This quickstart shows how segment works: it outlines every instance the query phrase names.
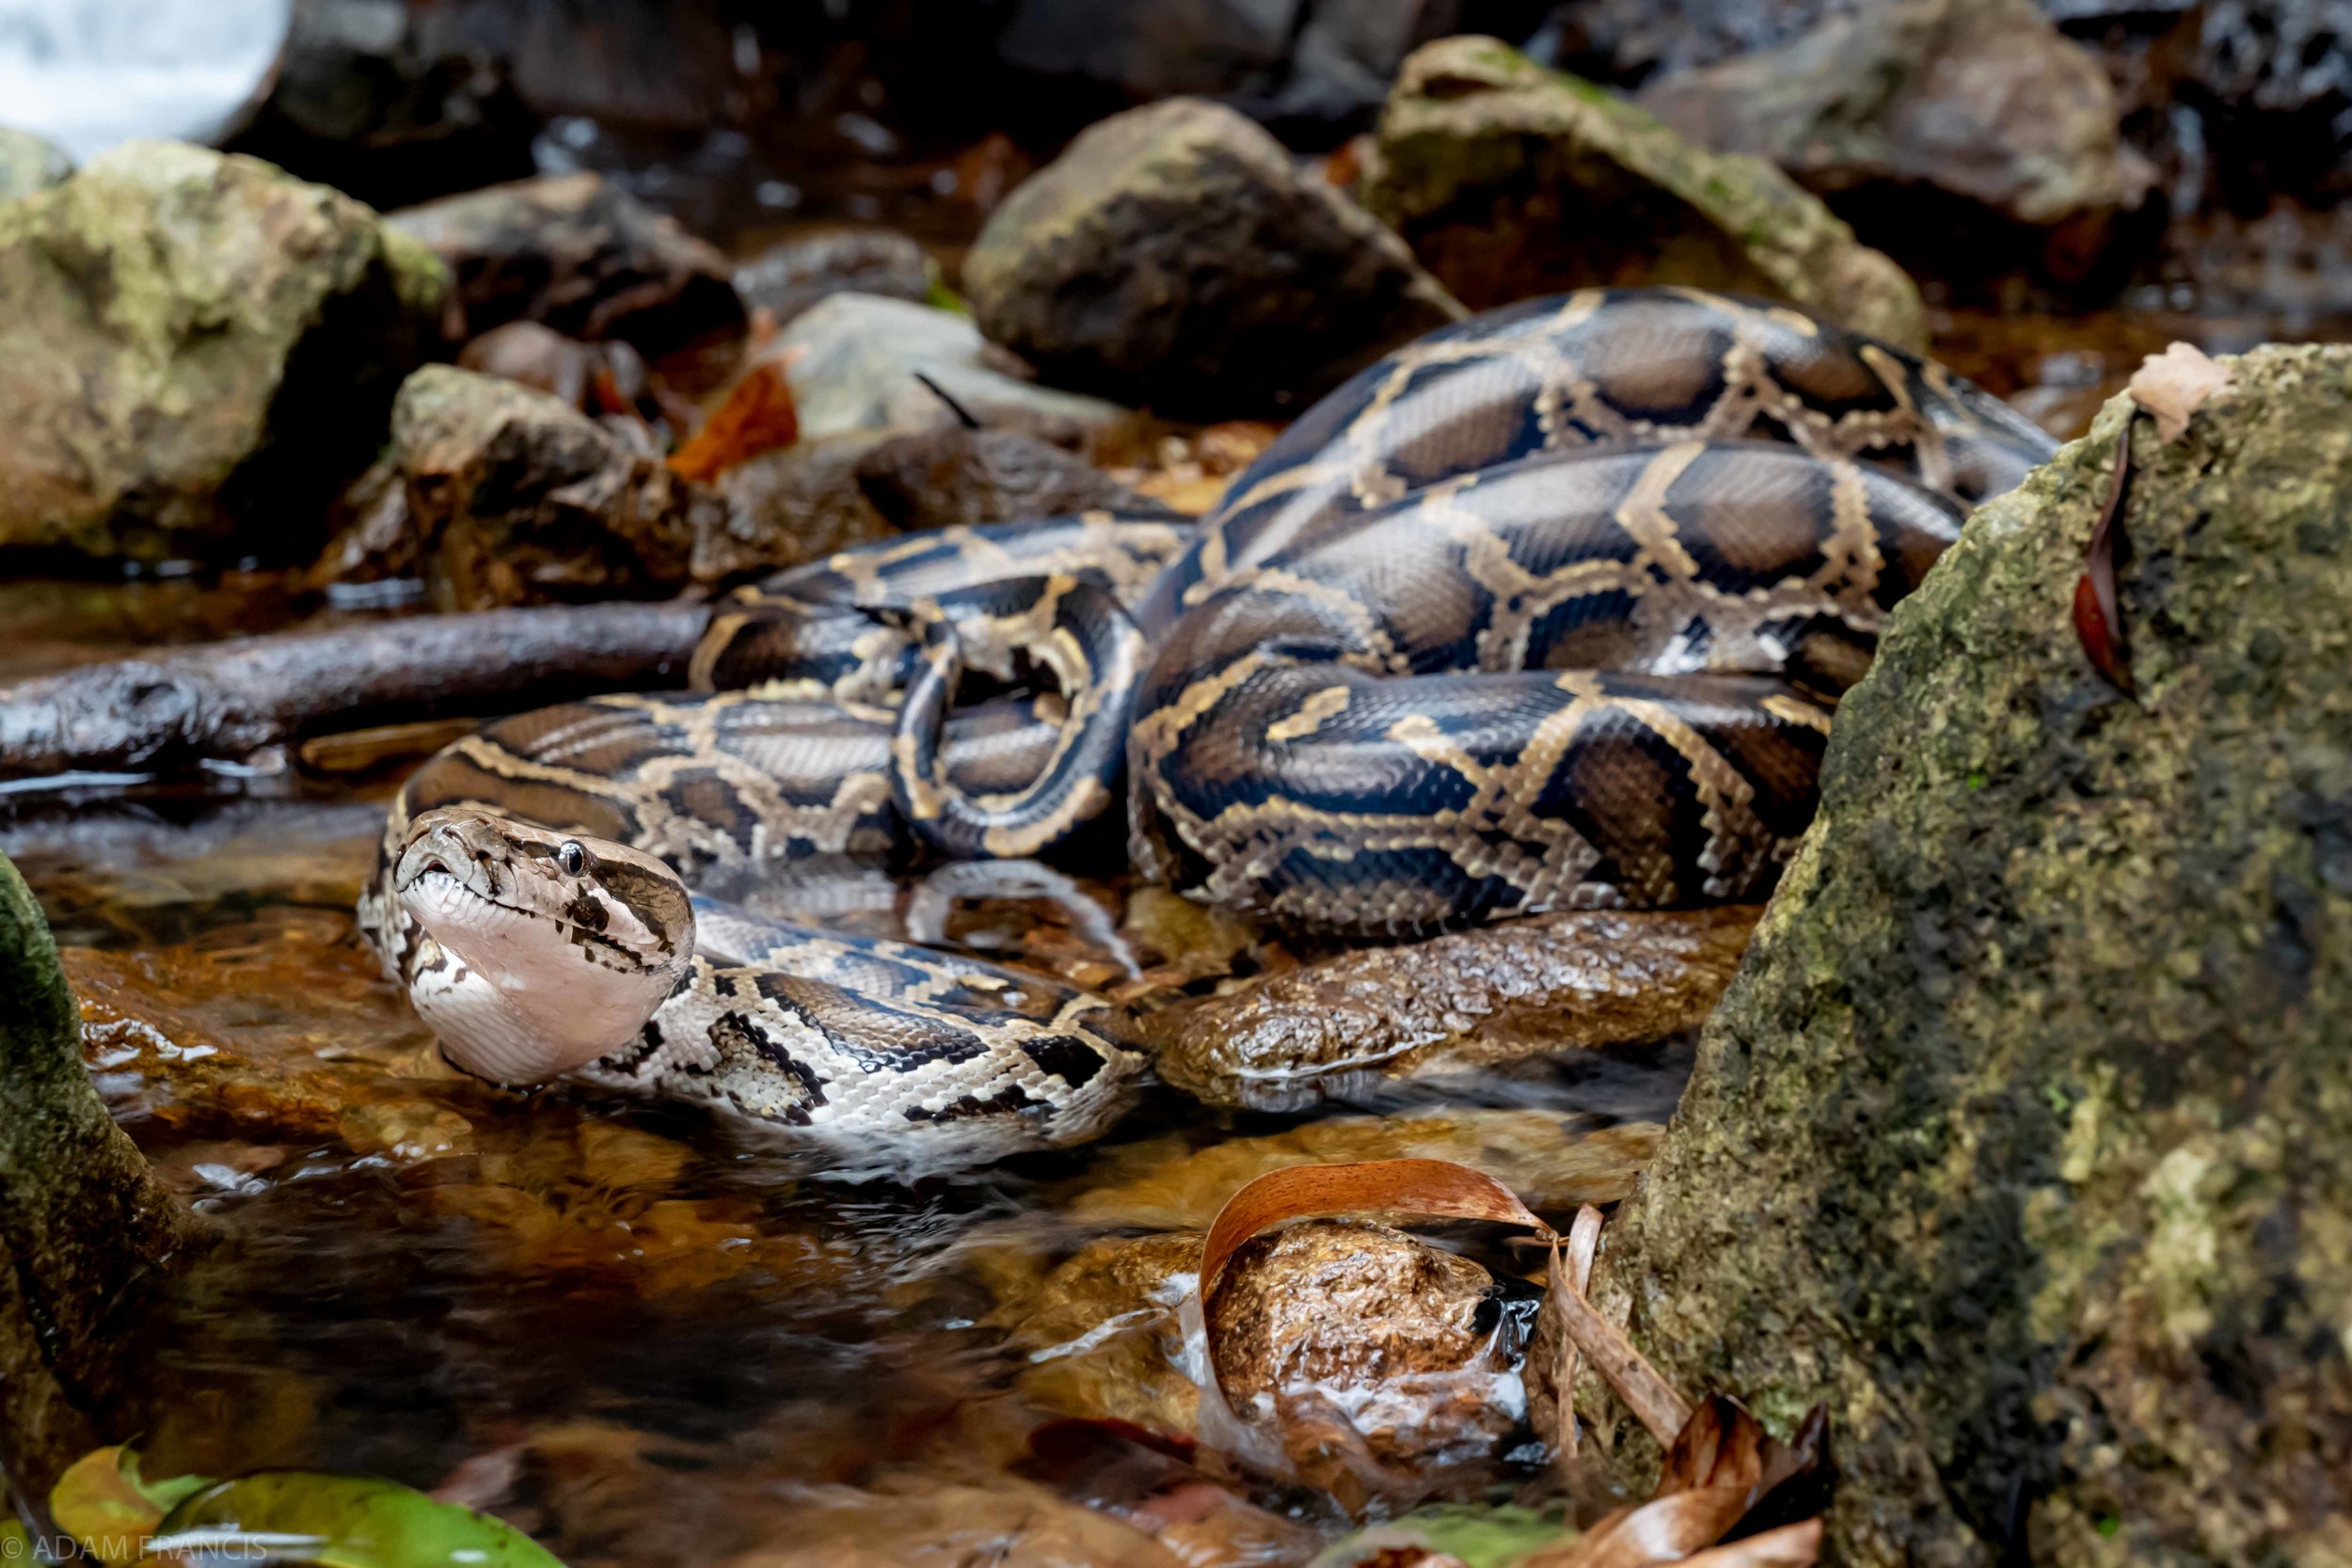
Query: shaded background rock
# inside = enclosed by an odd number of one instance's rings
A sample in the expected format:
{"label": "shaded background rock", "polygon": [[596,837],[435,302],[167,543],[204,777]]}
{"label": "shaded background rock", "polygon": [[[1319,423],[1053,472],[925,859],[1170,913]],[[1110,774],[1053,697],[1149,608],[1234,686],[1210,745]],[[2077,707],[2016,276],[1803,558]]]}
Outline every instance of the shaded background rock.
{"label": "shaded background rock", "polygon": [[851,545],[887,536],[896,530],[865,495],[858,479],[859,460],[883,437],[871,431],[850,431],[804,438],[792,446],[756,455],[723,473],[715,485],[726,503],[723,521],[697,533],[691,573],[697,583],[719,584],[816,559]]}
{"label": "shaded background rock", "polygon": [[516,92],[505,58],[453,27],[461,8],[410,5],[405,0],[296,0],[287,35],[263,92],[215,139],[224,150],[260,156],[303,178],[327,183],[382,210],[535,173],[532,145],[542,119]]}
{"label": "shaded background rock", "polygon": [[1010,522],[1092,510],[1108,510],[1141,515],[1173,515],[1166,507],[1140,495],[1069,451],[1016,431],[956,427],[887,437],[865,452],[856,463],[856,482],[869,502],[895,528],[905,531]]}
{"label": "shaded background rock", "polygon": [[1366,163],[1361,193],[1368,207],[1400,232],[1430,270],[1473,309],[1593,283],[1683,283],[1785,297],[1851,327],[1916,350],[1926,343],[1926,318],[1916,288],[1891,260],[1859,244],[1847,226],[1768,163],[1692,146],[1632,104],[1594,85],[1542,70],[1498,40],[1463,36],[1428,45],[1406,61]]}
{"label": "shaded background rock", "polygon": [[1397,239],[1331,186],[1296,170],[1279,142],[1236,112],[1196,100],[1177,100],[1123,113],[1087,130],[1057,161],[1018,187],[992,217],[964,261],[963,282],[981,329],[1059,381],[1169,411],[1212,416],[1300,406],[1389,347],[1456,318],[1463,312]]}
{"label": "shaded background rock", "polygon": [[0,545],[62,547],[103,558],[303,558],[320,546],[326,502],[374,455],[395,386],[437,342],[436,325],[446,279],[433,259],[349,198],[255,162],[178,144],[131,143],[105,154],[58,187],[0,206]]}
{"label": "shaded background rock", "polygon": [[419,372],[403,386],[392,415],[392,450],[406,483],[408,510],[433,599],[444,610],[659,594],[687,582],[698,535],[720,526],[724,506],[714,494],[672,473],[657,459],[626,444],[560,400],[521,385],[437,365]]}
{"label": "shaded background rock", "polygon": [[404,210],[389,220],[401,231],[430,247],[448,265],[453,279],[453,303],[467,339],[511,321],[536,321],[575,339],[622,338],[648,356],[659,356],[712,335],[739,331],[745,320],[724,256],[598,175],[583,174],[511,182]]}
{"label": "shaded background rock", "polygon": [[823,298],[837,293],[854,293],[922,303],[940,286],[938,266],[919,243],[908,235],[882,229],[841,229],[797,237],[771,246],[739,266],[733,275],[736,289],[747,310],[766,310],[775,325],[786,325]]}
{"label": "shaded background rock", "polygon": [[2122,144],[2117,96],[2096,58],[2059,34],[2030,0],[1895,0],[1835,17],[1786,46],[1665,78],[1639,100],[1671,127],[1705,146],[1765,157],[1837,207],[1864,236],[1929,276],[1998,272],[2004,261],[2030,264],[2064,281],[2078,281],[2106,255],[2119,217],[2140,207],[2154,169]]}
{"label": "shaded background rock", "polygon": [[56,185],[73,171],[73,162],[65,150],[41,136],[0,125],[0,202]]}
{"label": "shaded background rock", "polygon": [[[963,425],[958,409],[984,426],[1014,429],[1066,447],[1088,449],[1116,443],[1133,423],[1129,411],[1097,398],[1035,386],[1027,378],[1030,367],[984,338],[969,318],[902,300],[846,292],[831,295],[806,310],[762,352],[785,361],[804,436],[857,430],[924,430]],[[955,402],[953,407],[917,375],[928,378]]]}
{"label": "shaded background rock", "polygon": [[1696,1073],[1659,1158],[1610,1231],[1597,1299],[1682,1386],[1733,1388],[1783,1431],[1816,1399],[1830,1403],[1842,1477],[1830,1531],[1843,1560],[1923,1563],[2328,1560],[2352,1525],[2352,1069],[2341,1039],[2352,973],[2352,349],[2296,346],[2249,353],[2173,447],[2140,420],[2118,587],[2137,701],[2106,686],[2080,649],[2069,610],[2126,403],[2110,404],[2087,438],[1972,518],[1960,543],[1892,620],[1870,675],[1845,699],[1824,764],[1821,811],[1703,1043]]}

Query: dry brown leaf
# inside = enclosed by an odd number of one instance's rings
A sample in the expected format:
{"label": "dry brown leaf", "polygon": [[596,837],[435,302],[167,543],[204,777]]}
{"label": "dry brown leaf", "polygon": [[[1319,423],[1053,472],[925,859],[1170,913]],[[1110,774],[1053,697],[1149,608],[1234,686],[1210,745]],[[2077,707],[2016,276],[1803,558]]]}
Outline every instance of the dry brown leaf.
{"label": "dry brown leaf", "polygon": [[1572,1540],[1521,1559],[1518,1568],[1650,1568],[1654,1564],[1677,1562],[1717,1542],[1736,1524],[1747,1505],[1744,1491],[1729,1488],[1704,1488],[1675,1493],[1610,1515]]}
{"label": "dry brown leaf", "polygon": [[1293,1218],[1379,1212],[1486,1220],[1527,1227],[1549,1242],[1558,1237],[1508,1189],[1480,1171],[1452,1162],[1428,1159],[1397,1159],[1352,1164],[1293,1166],[1266,1173],[1241,1187],[1222,1206],[1204,1239],[1199,1291],[1204,1309],[1225,1263],[1243,1243],[1270,1227]]}
{"label": "dry brown leaf", "polygon": [[2175,341],[2160,354],[2148,356],[2128,382],[2128,389],[2137,405],[2154,416],[2161,439],[2169,444],[2183,436],[2193,413],[2208,400],[2233,387],[2233,373],[2191,343]]}
{"label": "dry brown leaf", "polygon": [[1718,1393],[1702,1400],[1671,1446],[1664,1460],[1656,1496],[1687,1489],[1729,1486],[1751,1492],[1765,1477],[1765,1449],[1772,1441],[1759,1421],[1737,1402]]}
{"label": "dry brown leaf", "polygon": [[670,469],[687,479],[703,483],[759,453],[793,444],[799,434],[797,411],[787,375],[789,355],[759,362],[739,380],[693,436],[685,442],[667,459]]}
{"label": "dry brown leaf", "polygon": [[[1544,1311],[1556,1314],[1563,1335],[1594,1361],[1596,1370],[1661,1444],[1671,1444],[1692,1418],[1692,1406],[1580,1292],[1571,1288],[1563,1269],[1560,1251],[1555,1247],[1549,1261]],[[1563,1403],[1569,1402],[1573,1395],[1564,1386],[1559,1396]]]}

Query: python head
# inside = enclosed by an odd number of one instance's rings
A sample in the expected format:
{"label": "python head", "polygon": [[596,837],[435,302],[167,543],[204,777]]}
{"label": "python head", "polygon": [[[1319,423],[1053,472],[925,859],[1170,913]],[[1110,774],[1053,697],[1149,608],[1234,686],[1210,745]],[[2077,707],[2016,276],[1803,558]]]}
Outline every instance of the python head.
{"label": "python head", "polygon": [[694,928],[687,889],[673,871],[649,855],[614,843],[548,831],[479,809],[444,807],[414,820],[394,864],[391,886],[402,907],[439,950],[422,955],[411,979],[411,1000],[455,1066],[496,1083],[520,1085],[547,1081],[617,1051],[635,1038],[691,965]]}

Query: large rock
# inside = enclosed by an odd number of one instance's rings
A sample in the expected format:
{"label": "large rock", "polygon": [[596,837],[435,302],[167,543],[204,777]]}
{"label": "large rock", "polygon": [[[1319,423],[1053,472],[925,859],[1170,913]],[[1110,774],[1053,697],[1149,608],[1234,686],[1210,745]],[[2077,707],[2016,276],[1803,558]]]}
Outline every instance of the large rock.
{"label": "large rock", "polygon": [[1847,226],[1779,171],[1756,158],[1710,152],[1683,139],[1642,109],[1593,85],[1543,70],[1496,40],[1462,36],[1427,45],[1407,59],[1380,123],[1362,187],[1367,206],[1396,228],[1436,275],[1473,308],[1594,283],[1682,283],[1785,297],[1851,328],[1916,349],[1925,343],[1925,316],[1916,287],[1888,257],[1858,244]]}
{"label": "large rock", "polygon": [[1820,813],[1716,1018],[1664,1149],[1609,1233],[1597,1298],[1683,1387],[1731,1389],[1784,1432],[1810,1402],[1827,1401],[1843,1478],[1829,1525],[1844,1563],[2344,1563],[2352,1535],[2352,348],[2264,348],[2234,361],[2235,390],[2205,405],[2172,447],[2139,420],[2118,589],[2137,699],[2110,688],[2086,660],[2070,611],[2125,403],[2012,494],[1988,505],[1889,626],[1869,676],[1844,699],[1825,761]]}
{"label": "large rock", "polygon": [[1086,447],[1113,442],[1133,423],[1127,410],[1095,398],[1041,388],[1027,381],[1028,366],[986,341],[969,319],[955,313],[893,298],[844,292],[822,299],[780,334],[766,351],[785,360],[804,437],[855,431],[937,429],[964,423],[959,412],[984,426],[1019,430],[1063,446]]}
{"label": "large rock", "polygon": [[321,542],[326,503],[374,453],[397,381],[433,347],[445,277],[433,259],[344,196],[291,179],[262,163],[176,144],[130,143],[112,150],[60,185],[0,207],[0,545],[60,547],[106,558],[304,556]]}
{"label": "large rock", "polygon": [[263,88],[216,141],[227,150],[260,156],[306,178],[330,184],[382,210],[532,175],[540,118],[516,93],[502,57],[461,32],[450,6],[411,6],[405,0],[295,0],[285,38]]}
{"label": "large rock", "polygon": [[408,511],[433,598],[444,610],[659,594],[687,582],[698,538],[722,528],[725,508],[714,494],[675,475],[661,462],[555,397],[516,383],[444,366],[419,371],[402,388],[392,414],[392,452],[405,481]]}
{"label": "large rock", "polygon": [[132,1307],[176,1258],[184,1259],[204,1232],[155,1182],[139,1150],[106,1114],[81,1056],[81,1017],[40,909],[12,864],[0,856],[0,1433],[16,1481],[41,1496],[66,1464],[104,1436],[128,1406],[119,1338],[138,1319]]}
{"label": "large rock", "polygon": [[1388,347],[1457,318],[1462,309],[1415,261],[1404,244],[1330,185],[1297,169],[1279,142],[1234,110],[1183,98],[1126,112],[1096,125],[998,207],[964,261],[963,281],[983,331],[1063,383],[1204,417],[1299,406]]}
{"label": "large rock", "polygon": [[40,135],[0,125],[0,203],[60,184],[73,170],[72,159],[65,150]]}
{"label": "large rock", "polygon": [[[1914,262],[1947,276],[1986,271],[2021,257],[2065,279],[2079,276],[2105,249],[2119,215],[2138,207],[2153,176],[2145,160],[2122,144],[2118,98],[2096,58],[2059,34],[2030,0],[1898,0],[1833,18],[1791,44],[1669,78],[1642,94],[1641,103],[1671,127],[1705,146],[1768,158]],[[1954,246],[1955,231],[1990,232],[1993,243]]]}
{"label": "large rock", "polygon": [[623,338],[651,356],[741,328],[745,318],[725,257],[596,174],[582,174],[515,182],[403,210],[390,223],[431,247],[452,269],[465,338],[514,320],[535,321],[576,339]]}

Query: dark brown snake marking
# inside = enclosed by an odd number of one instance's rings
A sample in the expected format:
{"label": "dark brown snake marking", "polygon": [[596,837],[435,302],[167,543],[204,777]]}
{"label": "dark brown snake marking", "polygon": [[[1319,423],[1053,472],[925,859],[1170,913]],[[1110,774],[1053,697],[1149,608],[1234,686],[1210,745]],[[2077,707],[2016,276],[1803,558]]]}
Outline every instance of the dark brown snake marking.
{"label": "dark brown snake marking", "polygon": [[[1997,401],[1933,365],[1781,308],[1685,291],[1593,291],[1495,310],[1407,345],[1309,410],[1235,484],[1202,526],[1099,516],[891,540],[771,579],[721,606],[693,664],[706,697],[611,697],[504,721],[425,765],[394,809],[388,843],[425,806],[462,800],[649,848],[686,871],[823,850],[1013,855],[1051,851],[1123,797],[1137,864],[1198,897],[1324,927],[1391,932],[1563,905],[1667,904],[1756,896],[1806,821],[1829,705],[1866,667],[1883,617],[1949,543],[1964,508],[2013,485],[2054,444]],[[976,674],[1008,695],[956,706]],[[397,968],[396,922],[370,922]]]}

